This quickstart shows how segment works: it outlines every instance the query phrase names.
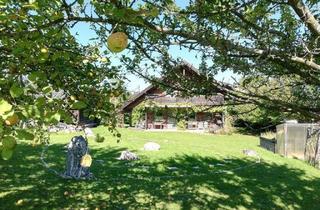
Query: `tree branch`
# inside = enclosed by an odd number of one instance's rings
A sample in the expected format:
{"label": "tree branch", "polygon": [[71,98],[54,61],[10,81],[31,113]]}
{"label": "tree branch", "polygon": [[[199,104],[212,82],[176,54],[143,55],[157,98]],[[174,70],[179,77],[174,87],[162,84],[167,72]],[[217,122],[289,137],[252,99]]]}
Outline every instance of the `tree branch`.
{"label": "tree branch", "polygon": [[320,24],[306,5],[300,0],[288,0],[288,3],[293,9],[300,18],[307,26],[311,32],[317,36],[320,36]]}

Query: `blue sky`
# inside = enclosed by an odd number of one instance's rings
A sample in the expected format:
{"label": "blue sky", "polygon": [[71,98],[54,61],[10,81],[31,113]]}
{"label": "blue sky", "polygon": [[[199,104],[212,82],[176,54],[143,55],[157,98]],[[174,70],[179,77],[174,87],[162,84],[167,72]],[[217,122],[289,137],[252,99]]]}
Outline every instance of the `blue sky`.
{"label": "blue sky", "polygon": [[[90,24],[81,22],[75,25],[71,30],[71,32],[76,38],[78,42],[85,45],[87,44],[91,44],[94,42],[91,39],[96,37],[96,33],[90,28]],[[181,49],[177,46],[172,46],[169,51],[171,56],[174,58],[181,58],[187,61],[193,65],[197,68],[201,61],[201,54],[196,57],[197,53],[194,51],[190,51],[185,48]],[[129,91],[136,91],[141,90],[146,87],[148,83],[142,79],[134,75],[130,74],[128,77],[129,81],[126,82],[126,85]],[[220,80],[224,80],[226,82],[232,82],[231,76],[234,76],[232,72],[224,72],[216,74],[216,79]],[[179,0],[175,2],[181,7],[185,7],[187,5],[188,1]],[[129,53],[126,49],[123,53]],[[117,57],[117,55],[114,56]]]}

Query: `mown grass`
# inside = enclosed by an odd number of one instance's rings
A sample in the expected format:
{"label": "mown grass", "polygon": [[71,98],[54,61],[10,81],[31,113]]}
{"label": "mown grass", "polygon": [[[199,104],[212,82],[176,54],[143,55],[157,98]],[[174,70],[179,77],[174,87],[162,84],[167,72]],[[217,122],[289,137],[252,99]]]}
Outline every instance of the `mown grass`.
{"label": "mown grass", "polygon": [[[86,181],[65,180],[49,172],[41,165],[40,158],[42,147],[33,147],[27,142],[23,142],[19,145],[13,158],[8,161],[0,160],[0,209],[7,209],[114,209],[319,209],[320,193],[320,171],[299,160],[285,158],[262,149],[258,145],[258,138],[244,135],[214,135],[196,134],[181,132],[151,132],[126,129],[121,130],[123,137],[119,144],[104,127],[99,127],[93,131],[106,137],[106,141],[102,143],[97,143],[90,139],[91,154],[94,159],[91,171],[95,174],[96,180]],[[52,135],[51,145],[46,153],[47,161],[52,168],[62,172],[64,170],[65,154],[63,147],[74,134],[61,134]],[[141,159],[132,163],[115,160],[125,148],[135,152],[139,155]],[[255,164],[256,159],[246,157],[242,153],[242,149],[254,149],[262,156],[262,163]],[[149,152],[142,150],[143,144],[149,141],[161,144],[161,151]]]}

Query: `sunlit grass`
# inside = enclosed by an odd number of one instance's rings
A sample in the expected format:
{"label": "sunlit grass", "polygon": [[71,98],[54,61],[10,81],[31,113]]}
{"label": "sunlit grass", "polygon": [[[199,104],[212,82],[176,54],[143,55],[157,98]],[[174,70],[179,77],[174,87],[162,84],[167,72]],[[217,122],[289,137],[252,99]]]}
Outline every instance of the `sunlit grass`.
{"label": "sunlit grass", "polygon": [[[121,129],[122,139],[119,143],[104,127],[95,128],[94,133],[99,133],[106,138],[105,142],[97,143],[90,137],[89,144],[94,161],[92,167],[92,171],[97,179],[92,181],[86,181],[64,180],[44,169],[40,162],[40,154],[43,147],[33,147],[28,142],[24,142],[19,145],[13,159],[6,161],[0,161],[1,180],[0,187],[0,209],[63,209],[67,208],[72,209],[86,208],[91,209],[198,209],[276,209],[282,208],[291,209],[317,209],[320,198],[320,171],[311,167],[299,160],[287,159],[258,147],[258,137],[239,135],[219,135],[197,134],[182,132],[157,132],[139,131],[128,129]],[[60,133],[51,135],[51,145],[46,154],[47,161],[53,169],[63,172],[65,160],[65,152],[63,148],[75,134]],[[141,160],[131,163],[115,160],[125,148],[140,155]],[[242,149],[252,149],[257,151],[263,159],[261,163],[255,164],[256,159],[247,157],[242,153]],[[157,142],[161,147],[160,151],[149,152],[142,150],[144,144],[149,141]]]}

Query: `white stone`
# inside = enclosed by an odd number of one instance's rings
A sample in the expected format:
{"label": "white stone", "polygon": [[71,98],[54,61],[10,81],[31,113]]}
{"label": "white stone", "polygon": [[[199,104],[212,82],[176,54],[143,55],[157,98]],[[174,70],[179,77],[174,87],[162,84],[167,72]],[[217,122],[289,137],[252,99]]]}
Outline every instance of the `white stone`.
{"label": "white stone", "polygon": [[54,128],[49,128],[49,132],[53,132],[52,133],[54,132],[58,132],[59,130],[57,128],[53,127]]}
{"label": "white stone", "polygon": [[116,159],[121,160],[138,160],[139,158],[136,154],[127,150],[126,151],[122,151],[120,157]]}
{"label": "white stone", "polygon": [[148,143],[144,144],[144,150],[149,151],[156,151],[160,149],[160,145],[156,143],[152,142],[146,142]]}
{"label": "white stone", "polygon": [[90,137],[94,137],[95,136],[93,132],[90,128],[85,128],[84,131],[86,136]]}
{"label": "white stone", "polygon": [[256,151],[248,149],[244,149],[246,150],[243,150],[243,153],[248,156],[254,157],[258,157],[258,153]]}

